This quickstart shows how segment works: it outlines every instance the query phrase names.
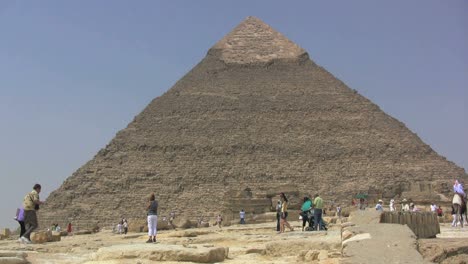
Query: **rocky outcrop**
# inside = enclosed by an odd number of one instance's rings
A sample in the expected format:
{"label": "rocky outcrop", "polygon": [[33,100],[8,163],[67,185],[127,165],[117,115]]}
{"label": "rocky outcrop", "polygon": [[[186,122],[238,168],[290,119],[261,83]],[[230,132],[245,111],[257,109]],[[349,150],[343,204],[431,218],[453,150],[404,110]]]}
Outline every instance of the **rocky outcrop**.
{"label": "rocky outcrop", "polygon": [[0,250],[0,264],[26,264],[30,263],[26,260],[27,255],[25,252],[17,251]]}
{"label": "rocky outcrop", "polygon": [[440,228],[437,216],[435,213],[429,212],[385,212],[381,214],[380,223],[389,223],[407,225],[414,233],[418,238],[435,238],[440,232]]}
{"label": "rocky outcrop", "polygon": [[423,239],[419,240],[419,250],[426,260],[430,261],[434,263],[466,263],[468,259],[468,244],[466,238],[441,238],[436,240],[432,239]]}
{"label": "rocky outcrop", "polygon": [[224,261],[228,254],[228,248],[220,247],[211,247],[209,248],[201,246],[164,245],[156,244],[134,244],[130,245],[120,245],[102,248],[101,248],[95,253],[94,260],[103,261],[133,259],[142,259],[154,261],[180,261],[200,263],[212,263]]}

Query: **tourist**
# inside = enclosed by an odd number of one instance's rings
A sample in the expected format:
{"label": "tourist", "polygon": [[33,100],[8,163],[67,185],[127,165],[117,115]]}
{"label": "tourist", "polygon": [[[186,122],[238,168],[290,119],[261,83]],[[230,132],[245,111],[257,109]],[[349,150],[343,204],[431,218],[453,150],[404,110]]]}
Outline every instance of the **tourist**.
{"label": "tourist", "polygon": [[156,243],[157,227],[157,215],[158,203],[155,199],[155,197],[154,193],[150,195],[149,202],[147,208],[147,212],[148,232],[149,239],[145,242],[147,243]]}
{"label": "tourist", "polygon": [[240,224],[245,224],[245,213],[244,209],[241,209],[240,214],[239,212],[240,218]]}
{"label": "tourist", "polygon": [[401,211],[405,212],[410,211],[410,209],[406,199],[403,199],[402,202],[402,207]]}
{"label": "tourist", "polygon": [[123,222],[121,219],[117,225],[117,232],[118,234],[122,234],[123,230]]}
{"label": "tourist", "polygon": [[40,201],[39,194],[41,191],[41,184],[35,184],[32,191],[25,196],[23,202],[24,213],[25,233],[20,238],[21,242],[26,243],[31,243],[30,236],[32,231],[34,231],[38,227],[38,223],[36,211],[39,210],[39,205],[44,202]]}
{"label": "tourist", "polygon": [[441,217],[443,216],[443,211],[440,205],[439,205],[437,209],[437,211],[436,211],[438,216]]}
{"label": "tourist", "polygon": [[431,203],[430,209],[432,213],[433,212],[436,213],[437,207],[434,203]]}
{"label": "tourist", "polygon": [[395,211],[395,203],[394,199],[391,199],[390,202],[389,207],[391,212],[392,210],[392,212]]}
{"label": "tourist", "polygon": [[70,221],[67,226],[67,231],[68,235],[72,235],[72,225]]}
{"label": "tourist", "polygon": [[314,225],[314,230],[320,230],[322,223],[323,202],[323,199],[318,195],[320,194],[315,194],[313,203],[314,207],[314,221],[315,227]]}
{"label": "tourist", "polygon": [[294,230],[290,225],[287,220],[288,213],[287,209],[288,205],[288,200],[284,193],[280,193],[281,205],[281,210],[280,229],[280,233],[284,233],[285,229],[285,225],[286,226],[292,231],[294,231]]}
{"label": "tourist", "polygon": [[340,205],[339,204],[336,208],[337,216],[340,221],[341,221],[342,213],[342,209]]}
{"label": "tourist", "polygon": [[128,223],[126,219],[123,220],[123,227],[125,236],[126,235],[128,231]]}
{"label": "tourist", "polygon": [[312,202],[308,197],[304,197],[303,199],[303,203],[301,207],[301,210],[300,215],[302,218],[303,223],[302,224],[302,231],[304,231],[305,226],[307,222],[311,220],[308,216],[308,212],[312,209]]}
{"label": "tourist", "polygon": [[379,199],[378,202],[375,207],[376,211],[383,212],[383,205],[382,207],[383,201]]}
{"label": "tourist", "polygon": [[280,225],[281,209],[282,207],[281,202],[279,199],[277,202],[276,208],[276,212],[277,226],[277,230],[275,231],[280,232]]}
{"label": "tourist", "polygon": [[216,219],[216,226],[217,224],[219,228],[222,228],[222,223],[223,219],[221,215],[218,215]]}
{"label": "tourist", "polygon": [[358,208],[361,210],[365,210],[366,208],[366,202],[364,198],[360,198],[359,201]]}
{"label": "tourist", "polygon": [[453,187],[453,191],[458,194],[463,198],[465,198],[466,195],[464,191],[463,185],[457,180],[455,180]]}
{"label": "tourist", "polygon": [[56,232],[61,232],[61,228],[57,223],[56,225],[55,229],[56,227]]}
{"label": "tourist", "polygon": [[171,211],[169,215],[169,223],[174,230],[175,228],[175,224],[174,226],[173,222],[175,218],[175,212],[173,211]]}
{"label": "tourist", "polygon": [[20,227],[20,233],[19,237],[21,238],[24,235],[25,231],[24,214],[24,210],[21,206],[21,208],[17,208],[16,215],[14,219],[19,223]]}

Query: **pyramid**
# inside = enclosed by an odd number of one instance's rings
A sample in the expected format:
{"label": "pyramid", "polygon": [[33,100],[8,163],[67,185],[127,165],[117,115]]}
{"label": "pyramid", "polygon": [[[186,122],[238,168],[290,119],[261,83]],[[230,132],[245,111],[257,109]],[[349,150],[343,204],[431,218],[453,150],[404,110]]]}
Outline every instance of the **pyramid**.
{"label": "pyramid", "polygon": [[220,213],[227,217],[237,218],[238,211],[243,207],[247,213],[261,214],[270,211],[280,192],[285,192],[290,198],[292,208],[298,208],[303,196],[320,193],[327,205],[337,204],[348,205],[356,193],[367,193],[371,199],[409,198],[421,202],[442,202],[450,200],[451,182],[456,178],[468,183],[468,176],[463,169],[439,155],[403,124],[385,113],[376,105],[349,87],[312,61],[306,51],[255,17],[249,17],[211,48],[205,58],[163,95],[156,98],[87,163],[65,180],[61,186],[50,194],[39,214],[41,225],[47,226],[53,222],[64,223],[70,221],[79,226],[89,226],[97,223],[101,226],[111,225],[123,217],[130,219],[145,219],[145,209],[148,197],[154,191],[159,202],[159,215],[166,215],[174,209],[179,217],[190,219],[212,217]]}

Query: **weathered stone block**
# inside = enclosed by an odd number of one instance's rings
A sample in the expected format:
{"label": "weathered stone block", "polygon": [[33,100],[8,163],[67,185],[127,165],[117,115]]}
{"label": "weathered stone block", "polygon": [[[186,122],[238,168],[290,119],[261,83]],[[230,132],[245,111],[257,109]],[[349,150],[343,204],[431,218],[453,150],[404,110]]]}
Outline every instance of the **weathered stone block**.
{"label": "weathered stone block", "polygon": [[11,234],[11,232],[9,228],[6,228],[2,229],[1,235],[5,238],[9,238]]}
{"label": "weathered stone block", "polygon": [[32,242],[36,244],[40,244],[52,241],[52,232],[50,231],[39,231],[37,232],[32,232],[30,237]]}

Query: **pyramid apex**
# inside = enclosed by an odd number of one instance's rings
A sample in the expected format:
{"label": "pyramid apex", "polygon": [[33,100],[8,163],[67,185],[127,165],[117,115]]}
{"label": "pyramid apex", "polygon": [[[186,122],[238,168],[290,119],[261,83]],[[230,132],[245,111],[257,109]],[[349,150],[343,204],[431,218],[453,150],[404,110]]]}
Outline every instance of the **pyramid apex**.
{"label": "pyramid apex", "polygon": [[306,52],[306,51],[280,33],[258,18],[252,16],[248,16],[228,34],[217,43],[210,49],[209,53],[214,53],[227,63],[245,64],[254,63],[265,63],[277,59],[287,59],[292,60],[301,58]]}

